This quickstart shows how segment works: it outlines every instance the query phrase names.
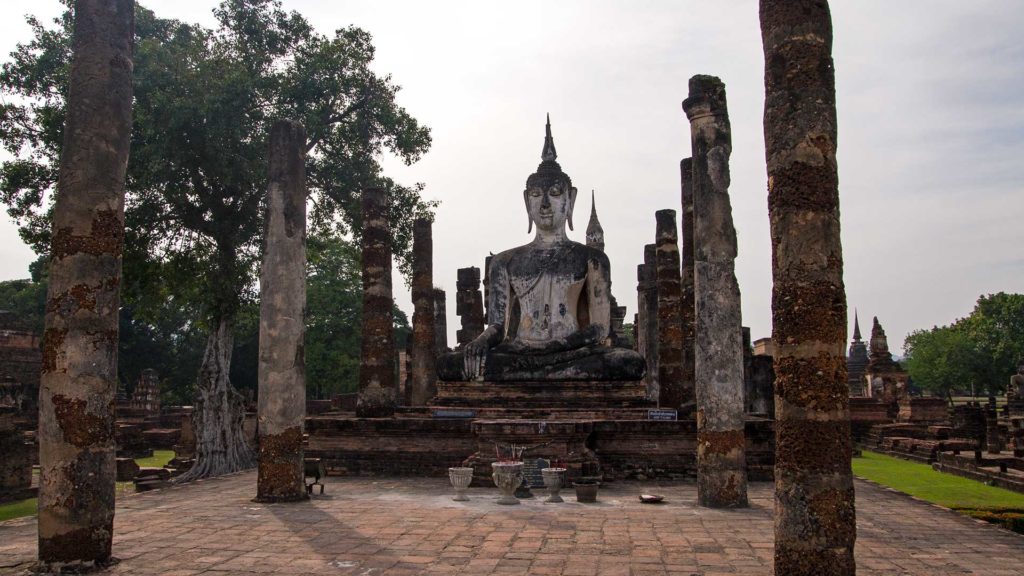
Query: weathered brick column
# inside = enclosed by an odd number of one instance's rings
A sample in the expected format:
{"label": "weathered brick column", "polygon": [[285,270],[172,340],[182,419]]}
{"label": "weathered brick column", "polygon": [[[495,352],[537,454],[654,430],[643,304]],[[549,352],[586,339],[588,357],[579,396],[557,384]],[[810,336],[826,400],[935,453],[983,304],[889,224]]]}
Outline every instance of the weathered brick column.
{"label": "weathered brick column", "polygon": [[412,327],[411,372],[411,384],[410,405],[422,406],[436,394],[435,338],[434,310],[435,304],[433,289],[432,262],[432,222],[424,217],[414,220],[413,231],[412,297],[414,308]]}
{"label": "weathered brick column", "polygon": [[356,411],[358,417],[384,417],[393,415],[397,396],[397,385],[394,370],[395,349],[393,335],[392,261],[389,225],[387,217],[388,196],[386,190],[379,188],[369,188],[364,191],[362,197],[362,271],[363,297],[361,354],[359,388]]}
{"label": "weathered brick column", "polygon": [[305,129],[300,123],[284,120],[274,123],[270,133],[268,186],[266,201],[266,224],[260,282],[260,322],[258,376],[258,419],[259,440],[257,494],[256,500],[262,502],[298,501],[308,499],[304,483],[303,442],[306,391],[304,349],[306,288],[305,251],[306,237]]}
{"label": "weathered brick column", "polygon": [[38,511],[38,552],[41,568],[58,570],[63,565],[82,569],[107,563],[111,556],[115,490],[114,404],[117,385],[118,315],[124,228],[124,188],[132,122],[132,53],[134,9],[133,0],[77,0],[74,5],[75,22],[66,121],[54,210],[39,400],[40,485]]}
{"label": "weathered brick column", "polygon": [[655,244],[646,244],[644,248],[644,263],[638,269],[638,278],[646,295],[643,300],[645,311],[643,325],[646,347],[643,354],[647,365],[646,376],[648,399],[657,402],[660,398],[659,372],[658,319],[659,304],[656,269],[657,265],[657,248]]}
{"label": "weathered brick column", "polygon": [[457,269],[456,313],[460,316],[461,329],[457,331],[457,345],[462,346],[470,342],[482,333],[484,329],[484,316],[483,295],[480,288],[480,269],[475,267]]}
{"label": "weathered brick column", "polygon": [[847,311],[843,274],[836,153],[836,120],[834,70],[831,56],[832,30],[827,0],[760,0],[760,19],[765,60],[765,104],[764,121],[773,263],[773,339],[775,346],[776,461],[775,466],[775,573],[790,576],[842,576],[855,574],[854,547],[856,532],[847,380],[844,353]]}
{"label": "weathered brick column", "polygon": [[683,380],[688,386],[695,387],[695,312],[694,289],[694,219],[692,158],[686,158],[680,162],[682,212],[681,231],[681,310],[683,345]]}
{"label": "weathered brick column", "polygon": [[731,132],[727,110],[724,84],[716,77],[697,75],[689,80],[689,95],[682,105],[691,125],[692,160],[693,252],[695,319],[695,372],[698,439],[697,462],[698,501],[701,505],[711,507],[747,507],[747,488],[744,429],[744,375],[740,292],[734,271],[737,243],[728,190],[730,178]]}
{"label": "weathered brick column", "polygon": [[680,409],[684,414],[693,407],[693,389],[685,386],[682,377],[683,350],[681,308],[681,276],[675,210],[661,210],[656,212],[656,262],[655,266],[658,310],[658,370],[659,406]]}
{"label": "weathered brick column", "polygon": [[439,355],[448,351],[446,300],[446,294],[444,290],[436,287],[433,290],[434,314],[435,338],[435,353]]}
{"label": "weathered brick column", "polygon": [[[1004,448],[999,427],[998,414],[996,407],[993,403],[985,406],[986,431],[985,440],[986,453],[991,454],[1000,454]],[[910,400],[908,397],[907,401],[909,405]]]}
{"label": "weathered brick column", "polygon": [[[634,316],[634,334],[635,348],[640,355],[646,359],[647,355],[648,345],[646,336],[644,329],[648,321],[646,311],[647,286],[645,280],[647,274],[645,265],[640,263],[637,267],[637,311]],[[657,393],[651,389],[648,384],[648,399],[657,399]],[[645,381],[650,382],[650,369],[645,376]]]}

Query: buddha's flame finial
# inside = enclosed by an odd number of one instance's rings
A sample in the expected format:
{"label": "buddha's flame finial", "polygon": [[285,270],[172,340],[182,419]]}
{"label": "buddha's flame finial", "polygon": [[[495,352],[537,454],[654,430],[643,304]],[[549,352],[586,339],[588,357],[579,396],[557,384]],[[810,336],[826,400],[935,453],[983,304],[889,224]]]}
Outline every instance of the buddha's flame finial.
{"label": "buddha's flame finial", "polygon": [[555,161],[557,157],[556,149],[554,145],[551,131],[550,114],[547,114],[546,131],[544,146],[542,152],[542,161]]}

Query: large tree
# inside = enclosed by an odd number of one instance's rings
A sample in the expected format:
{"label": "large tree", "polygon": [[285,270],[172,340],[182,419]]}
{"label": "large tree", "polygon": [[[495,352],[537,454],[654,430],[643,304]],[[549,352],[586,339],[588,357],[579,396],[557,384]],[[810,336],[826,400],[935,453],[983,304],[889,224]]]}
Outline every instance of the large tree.
{"label": "large tree", "polygon": [[[305,344],[307,391],[308,398],[326,399],[334,394],[355,392],[358,386],[361,347],[362,301],[361,256],[359,247],[336,234],[319,233],[309,236],[307,243],[307,277],[306,340]],[[411,332],[407,315],[395,305],[392,310],[394,322],[394,339],[397,349],[404,349]]]}
{"label": "large tree", "polygon": [[1001,293],[980,296],[970,316],[956,320],[950,325],[915,331],[908,335],[904,344],[907,369],[914,382],[924,388],[948,395],[951,391],[969,389],[977,392],[986,391],[992,396],[1004,390],[1012,374],[1016,372],[1018,360],[1024,359],[1024,294]]}
{"label": "large tree", "polygon": [[[196,403],[197,463],[188,478],[226,473],[252,464],[252,454],[241,435],[241,401],[229,379],[234,328],[240,309],[255,300],[254,270],[259,256],[265,182],[266,133],[275,118],[294,118],[307,126],[309,159],[307,169],[311,231],[330,230],[338,234],[359,234],[359,191],[371,185],[390,189],[395,252],[400,266],[408,271],[412,219],[432,208],[418,196],[422,186],[404,187],[383,176],[377,158],[387,151],[412,164],[430,147],[430,133],[394,101],[399,87],[369,69],[375,53],[369,34],[355,27],[339,29],[331,36],[320,35],[301,14],[283,11],[276,0],[226,0],[214,11],[218,24],[215,30],[161,18],[140,6],[136,14],[135,113],[127,187],[125,272],[127,301],[149,309],[174,303],[197,310],[196,323],[209,334],[198,379]],[[0,191],[11,215],[20,223],[23,238],[41,253],[47,249],[50,202],[64,122],[72,15],[66,12],[51,30],[30,17],[35,38],[17,48],[0,73],[0,91],[13,97],[0,110],[0,140],[15,158],[0,166]]]}

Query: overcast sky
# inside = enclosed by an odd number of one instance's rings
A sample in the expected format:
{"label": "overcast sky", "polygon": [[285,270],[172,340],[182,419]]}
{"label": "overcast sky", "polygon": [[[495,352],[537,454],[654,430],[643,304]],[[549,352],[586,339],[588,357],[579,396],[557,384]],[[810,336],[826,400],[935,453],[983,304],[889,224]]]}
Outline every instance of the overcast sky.
{"label": "overcast sky", "polygon": [[[737,273],[743,298],[743,319],[755,338],[770,336],[771,263],[762,126],[763,62],[756,1],[652,1],[466,2],[284,0],[285,8],[301,12],[324,34],[352,23],[372,32],[377,50],[376,69],[403,87],[397,101],[433,131],[433,149],[412,168],[385,158],[387,173],[402,183],[425,182],[425,197],[441,201],[434,228],[435,284],[447,291],[450,344],[458,327],[454,298],[457,267],[482,266],[485,255],[529,242],[521,191],[540,160],[545,112],[550,112],[560,163],[580,191],[572,239],[583,242],[593,188],[612,266],[613,292],[632,318],[636,310],[636,269],[646,244],[654,241],[654,211],[680,208],[678,162],[690,153],[688,124],[680,106],[692,74],[716,74],[726,83],[733,136],[731,197],[739,242]],[[851,325],[856,307],[868,331],[871,316],[878,315],[897,354],[908,331],[944,324],[969,313],[978,295],[1001,291],[1024,293],[1024,1],[832,0],[839,128],[838,153],[845,273]],[[22,17],[26,12],[50,18],[61,9],[56,0],[0,3],[0,54],[30,37]],[[33,254],[21,243],[9,218],[0,216],[0,280],[25,277]],[[213,25],[213,0],[151,0],[145,4],[161,16]],[[411,313],[409,293],[396,281],[397,304]]]}

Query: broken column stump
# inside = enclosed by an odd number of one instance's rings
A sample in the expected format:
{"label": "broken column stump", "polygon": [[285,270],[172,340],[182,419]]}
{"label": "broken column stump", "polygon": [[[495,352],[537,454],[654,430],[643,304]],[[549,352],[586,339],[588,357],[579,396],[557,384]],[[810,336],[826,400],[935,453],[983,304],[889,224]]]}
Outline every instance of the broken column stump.
{"label": "broken column stump", "polygon": [[303,454],[303,427],[306,395],[304,349],[306,286],[305,254],[306,212],[305,156],[306,136],[304,127],[296,122],[284,120],[275,123],[270,132],[268,186],[266,200],[266,224],[260,282],[260,317],[258,383],[259,450],[258,455],[257,502],[295,501],[308,499],[304,483]]}
{"label": "broken column stump", "polygon": [[692,160],[691,164],[694,297],[695,309],[695,373],[698,439],[697,458],[698,501],[703,507],[747,507],[747,485],[744,430],[744,357],[742,336],[740,292],[735,274],[737,243],[728,190],[730,179],[731,131],[728,117],[724,84],[717,77],[698,75],[689,80],[689,96],[682,104],[691,125]]}
{"label": "broken column stump", "polygon": [[362,194],[362,263],[363,309],[360,374],[356,413],[360,417],[385,417],[393,415],[397,396],[396,382],[393,365],[395,354],[392,307],[393,303],[391,276],[392,264],[389,223],[387,217],[388,195],[383,188],[368,188]]}
{"label": "broken column stump", "polygon": [[83,570],[106,564],[111,556],[116,471],[113,410],[117,387],[118,312],[124,230],[124,189],[132,122],[132,55],[134,7],[132,0],[77,0],[74,4],[74,34],[64,137],[54,209],[39,399],[40,480],[38,530],[38,555],[42,570]]}
{"label": "broken column stump", "polygon": [[657,329],[659,406],[666,408],[673,408],[687,414],[693,408],[693,389],[685,387],[682,376],[683,351],[681,308],[681,276],[675,210],[661,210],[656,212],[656,246],[655,269],[657,296]]}
{"label": "broken column stump", "polygon": [[456,313],[460,316],[461,329],[457,331],[457,346],[462,346],[470,342],[482,333],[484,329],[484,316],[483,295],[480,288],[480,269],[475,267],[457,269]]}
{"label": "broken column stump", "polygon": [[856,524],[851,464],[852,449],[845,354],[847,309],[843,275],[836,151],[835,77],[831,54],[832,28],[827,0],[760,0],[760,17],[765,63],[765,92],[764,127],[767,166],[770,226],[773,254],[773,340],[775,348],[775,406],[776,422],[774,572],[791,576],[845,576],[855,574],[854,548]]}
{"label": "broken column stump", "polygon": [[434,313],[435,309],[432,269],[432,221],[426,218],[418,218],[413,223],[412,296],[414,308],[412,323],[411,374],[411,392],[409,398],[411,406],[424,406],[436,393],[436,337]]}

